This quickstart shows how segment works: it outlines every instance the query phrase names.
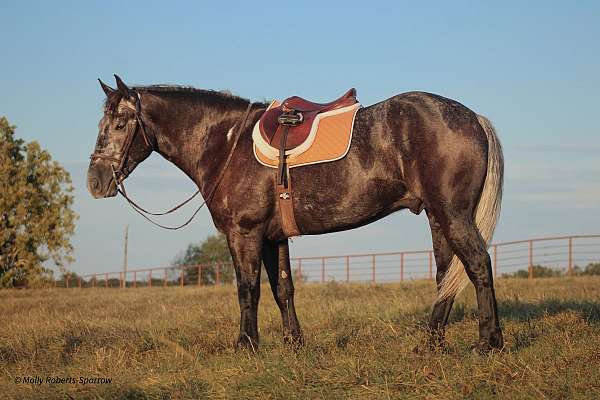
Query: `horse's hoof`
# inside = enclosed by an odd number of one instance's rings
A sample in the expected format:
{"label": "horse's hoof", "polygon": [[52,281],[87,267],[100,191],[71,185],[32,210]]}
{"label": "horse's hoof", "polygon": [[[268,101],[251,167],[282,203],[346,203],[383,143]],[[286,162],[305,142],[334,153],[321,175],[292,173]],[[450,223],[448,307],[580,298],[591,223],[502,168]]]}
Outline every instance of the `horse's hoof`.
{"label": "horse's hoof", "polygon": [[498,347],[494,345],[487,341],[480,341],[472,346],[471,347],[471,352],[474,354],[482,355],[486,355],[495,353],[503,351],[503,347]]}
{"label": "horse's hoof", "polygon": [[294,349],[298,349],[304,346],[304,339],[302,334],[298,334],[294,335],[285,335],[283,339],[285,345],[286,345]]}
{"label": "horse's hoof", "polygon": [[450,353],[450,349],[446,341],[444,340],[441,341],[438,340],[434,341],[430,341],[428,342],[428,346],[430,351],[435,353],[446,354]]}
{"label": "horse's hoof", "polygon": [[238,340],[235,346],[236,351],[250,351],[253,353],[257,353],[258,349],[258,340],[250,338],[248,335],[241,335],[238,339]]}

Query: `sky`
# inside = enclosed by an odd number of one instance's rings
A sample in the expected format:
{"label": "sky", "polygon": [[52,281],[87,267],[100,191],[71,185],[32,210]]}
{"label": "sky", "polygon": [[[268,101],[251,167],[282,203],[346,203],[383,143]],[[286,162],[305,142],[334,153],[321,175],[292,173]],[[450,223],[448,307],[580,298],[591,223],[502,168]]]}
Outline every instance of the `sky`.
{"label": "sky", "polygon": [[[124,229],[129,224],[129,267],[167,266],[190,242],[199,242],[216,231],[208,212],[202,211],[189,228],[175,232],[159,230],[131,211],[122,198],[93,200],[86,189],[85,174],[98,131],[103,96],[97,77],[114,86],[113,73],[119,74],[129,84],[180,84],[231,92],[258,101],[297,95],[323,102],[337,97],[351,87],[357,87],[360,102],[366,106],[406,91],[424,90],[455,99],[493,121],[504,147],[506,170],[503,209],[494,241],[525,239],[532,237],[600,232],[600,15],[599,1],[561,2],[401,2],[259,2],[116,2],[29,2],[0,0],[0,47],[3,57],[0,63],[0,113],[17,126],[17,136],[37,141],[71,172],[75,188],[75,211],[80,215],[73,241],[76,261],[69,267],[80,274],[120,270],[122,265]],[[427,218],[402,211],[359,229],[321,236],[305,236],[292,240],[292,256],[322,255],[431,248]],[[193,183],[173,165],[154,154],[128,178],[128,192],[150,209],[167,209],[195,191]],[[180,223],[193,211],[193,205],[165,223]]]}

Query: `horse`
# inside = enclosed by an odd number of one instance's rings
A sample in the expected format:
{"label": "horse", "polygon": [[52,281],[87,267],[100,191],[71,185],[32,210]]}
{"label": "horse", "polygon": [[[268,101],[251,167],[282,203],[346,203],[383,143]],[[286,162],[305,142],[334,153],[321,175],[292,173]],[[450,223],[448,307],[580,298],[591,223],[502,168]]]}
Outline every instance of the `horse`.
{"label": "horse", "polygon": [[[437,295],[428,326],[430,346],[445,346],[444,332],[455,297],[470,281],[475,287],[479,319],[479,341],[473,345],[483,351],[503,348],[503,338],[499,320],[490,258],[487,249],[500,212],[503,182],[503,156],[500,142],[490,121],[456,101],[427,92],[407,92],[359,109],[355,116],[350,149],[345,157],[337,161],[306,166],[289,170],[294,186],[296,223],[303,234],[314,235],[346,230],[363,226],[404,208],[418,214],[425,210],[430,226],[436,266]],[[251,130],[269,104],[249,100],[224,92],[168,85],[128,86],[115,74],[117,89],[100,82],[106,97],[97,140],[87,173],[88,190],[94,198],[108,198],[117,195],[118,187],[141,162],[154,151],[174,164],[196,184],[205,201],[216,228],[225,235],[235,268],[240,314],[240,333],[235,346],[256,349],[259,342],[257,315],[260,293],[261,264],[265,266],[273,295],[282,317],[284,342],[302,345],[303,335],[296,313],[288,241],[283,229],[276,196],[276,179],[273,170],[258,163],[253,156]]]}

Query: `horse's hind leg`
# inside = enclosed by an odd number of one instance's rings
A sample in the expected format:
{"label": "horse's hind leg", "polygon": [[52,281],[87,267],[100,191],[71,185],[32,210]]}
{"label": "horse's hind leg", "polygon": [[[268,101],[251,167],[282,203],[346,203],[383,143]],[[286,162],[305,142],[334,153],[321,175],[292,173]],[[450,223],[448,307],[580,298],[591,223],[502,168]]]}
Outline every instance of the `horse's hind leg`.
{"label": "horse's hind leg", "polygon": [[[432,237],[433,247],[437,269],[436,278],[437,285],[439,290],[442,281],[449,267],[454,254],[439,224],[431,213],[426,210],[429,221]],[[430,346],[434,349],[440,346],[444,345],[444,332],[454,301],[453,295],[435,303],[432,312],[429,324],[430,334]]]}
{"label": "horse's hind leg", "polygon": [[303,344],[303,338],[297,317],[294,304],[294,289],[290,265],[288,240],[278,242],[265,241],[263,245],[263,262],[268,275],[273,295],[282,315],[284,340],[286,343],[299,344]]}
{"label": "horse's hind leg", "polygon": [[503,347],[503,339],[499,323],[490,257],[486,249],[487,247],[472,218],[459,213],[454,215],[450,214],[445,218],[447,222],[443,228],[446,237],[451,247],[462,262],[469,278],[475,287],[479,314],[479,327],[480,345],[483,349]]}

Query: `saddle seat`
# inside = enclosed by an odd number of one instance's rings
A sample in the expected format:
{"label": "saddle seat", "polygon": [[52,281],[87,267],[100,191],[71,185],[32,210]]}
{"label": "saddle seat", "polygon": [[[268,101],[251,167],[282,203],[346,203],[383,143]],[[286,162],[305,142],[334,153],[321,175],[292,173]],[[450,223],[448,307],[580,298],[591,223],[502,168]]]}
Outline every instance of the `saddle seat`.
{"label": "saddle seat", "polygon": [[300,112],[312,112],[310,111],[324,112],[335,109],[354,104],[357,102],[356,97],[356,88],[352,88],[339,98],[329,103],[318,103],[312,102],[298,96],[293,96],[287,99],[282,103],[285,108]]}
{"label": "saddle seat", "polygon": [[[309,101],[297,96],[293,96],[288,98],[281,103],[274,101],[263,114],[259,121],[260,134],[267,143],[278,150],[291,150],[299,146],[308,138],[317,115],[323,113],[341,109],[358,103],[356,96],[356,89],[352,88],[339,98],[329,103],[317,103]],[[284,125],[280,123],[280,116],[291,116],[296,117],[299,121],[293,125]],[[285,128],[287,133],[284,144],[282,140]]]}

